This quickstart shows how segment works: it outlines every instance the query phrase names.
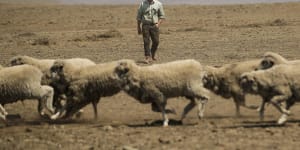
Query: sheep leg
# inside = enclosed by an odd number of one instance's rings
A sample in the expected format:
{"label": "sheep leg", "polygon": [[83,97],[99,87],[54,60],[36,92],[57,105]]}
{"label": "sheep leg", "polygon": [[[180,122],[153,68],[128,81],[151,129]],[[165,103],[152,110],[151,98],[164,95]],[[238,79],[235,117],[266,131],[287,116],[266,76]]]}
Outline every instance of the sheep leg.
{"label": "sheep leg", "polygon": [[98,118],[98,114],[97,107],[98,101],[92,101],[93,108],[94,112],[94,119],[97,119]]}
{"label": "sheep leg", "polygon": [[142,85],[142,89],[144,93],[144,94],[148,95],[154,99],[154,102],[159,109],[161,113],[162,111],[162,116],[164,121],[163,122],[163,127],[167,127],[168,125],[169,120],[166,112],[166,108],[165,108],[167,103],[166,99],[161,91],[150,83],[145,83]]}
{"label": "sheep leg", "polygon": [[42,86],[43,90],[44,88],[45,93],[43,97],[44,98],[43,102],[46,104],[46,108],[52,113],[56,112],[55,111],[55,109],[53,107],[53,100],[54,92],[53,88],[52,88],[49,86]]}
{"label": "sheep leg", "polygon": [[167,115],[163,107],[161,107],[163,119],[164,121],[163,123],[163,127],[168,127],[168,124],[169,120]]}
{"label": "sheep leg", "polygon": [[265,120],[264,119],[264,114],[266,101],[264,98],[260,106],[257,110],[259,111],[259,116],[261,121]]}
{"label": "sheep leg", "polygon": [[198,115],[199,119],[202,119],[204,116],[205,107],[208,100],[209,99],[202,99],[204,100],[199,100],[201,101],[197,103],[198,107]]}
{"label": "sheep leg", "polygon": [[288,115],[286,114],[282,114],[280,118],[278,119],[277,124],[281,125],[285,123],[287,120]]}
{"label": "sheep leg", "polygon": [[160,110],[162,112],[162,116],[164,121],[163,122],[163,127],[168,127],[168,124],[169,120],[165,109],[166,103],[164,103],[164,102],[163,98],[164,99],[162,95],[156,99],[155,98],[155,102],[157,106]]}
{"label": "sheep leg", "polygon": [[281,103],[284,101],[288,100],[290,97],[289,95],[277,95],[279,96],[274,96],[270,101],[270,102],[273,106],[282,113],[288,115],[290,114],[290,111],[285,109],[286,108],[281,107]]}
{"label": "sheep leg", "polygon": [[45,86],[41,86],[37,88],[39,89],[34,89],[32,90],[36,92],[34,93],[32,98],[37,98],[39,101],[38,107],[38,111],[42,117],[43,116],[47,113],[45,113],[45,108],[52,113],[54,113],[53,103],[53,99],[54,91],[52,87],[44,85]]}
{"label": "sheep leg", "polygon": [[234,96],[234,98],[236,98],[239,103],[239,105],[245,108],[250,109],[254,109],[254,110],[259,108],[259,106],[249,105],[246,104],[245,97],[244,95],[237,95],[239,96]]}
{"label": "sheep leg", "polygon": [[4,115],[8,115],[8,114],[2,104],[0,104],[0,108],[2,112]]}
{"label": "sheep leg", "polygon": [[196,104],[194,100],[195,99],[191,99],[190,103],[187,105],[185,107],[181,117],[181,121],[183,121],[183,120],[191,109],[192,110],[196,105]]}
{"label": "sheep leg", "polygon": [[155,93],[152,93],[157,96],[154,96],[155,100],[156,101],[154,101],[162,113],[163,121],[164,119],[163,123],[163,127],[168,127],[168,123],[169,121],[166,111],[165,107],[166,105],[166,100],[163,95],[162,93],[157,90]]}
{"label": "sheep leg", "polygon": [[236,115],[237,117],[241,116],[240,111],[240,100],[236,98],[233,98],[234,100],[235,105],[236,109]]}
{"label": "sheep leg", "polygon": [[1,119],[6,120],[6,117],[8,113],[6,111],[2,105],[1,103],[0,106],[0,110],[1,108],[0,117]]}

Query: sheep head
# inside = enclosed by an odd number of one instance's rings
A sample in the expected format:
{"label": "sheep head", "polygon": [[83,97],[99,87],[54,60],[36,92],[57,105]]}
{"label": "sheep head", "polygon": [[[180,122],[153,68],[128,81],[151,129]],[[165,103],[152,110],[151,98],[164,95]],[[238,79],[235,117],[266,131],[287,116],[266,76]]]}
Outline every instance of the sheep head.
{"label": "sheep head", "polygon": [[121,78],[125,77],[128,72],[129,72],[130,68],[131,62],[127,60],[120,60],[118,63],[118,64],[115,69],[115,73]]}
{"label": "sheep head", "polygon": [[203,85],[206,88],[214,91],[218,91],[219,89],[217,83],[217,78],[215,76],[215,72],[217,71],[216,68],[208,66],[206,68],[206,72],[204,74],[202,79]]}
{"label": "sheep head", "polygon": [[135,62],[132,60],[120,60],[117,65],[114,72],[115,72],[116,76],[121,79],[121,87],[126,90],[127,89],[128,91],[130,87],[127,87],[131,84],[129,83],[133,83],[137,82],[137,79],[131,74],[132,68],[133,70],[136,65]]}
{"label": "sheep head", "polygon": [[248,73],[243,73],[240,78],[239,81],[240,84],[243,89],[244,91],[245,89],[245,92],[253,93],[257,93],[258,91],[258,85],[256,80],[257,80],[255,76],[255,72],[246,72]]}
{"label": "sheep head", "polygon": [[26,60],[25,62],[26,56],[16,56],[10,59],[10,66],[13,66],[26,64]]}
{"label": "sheep head", "polygon": [[62,61],[55,61],[53,65],[51,66],[50,70],[51,78],[55,80],[60,80],[61,76],[65,75],[64,74],[63,72],[64,72],[65,63]]}

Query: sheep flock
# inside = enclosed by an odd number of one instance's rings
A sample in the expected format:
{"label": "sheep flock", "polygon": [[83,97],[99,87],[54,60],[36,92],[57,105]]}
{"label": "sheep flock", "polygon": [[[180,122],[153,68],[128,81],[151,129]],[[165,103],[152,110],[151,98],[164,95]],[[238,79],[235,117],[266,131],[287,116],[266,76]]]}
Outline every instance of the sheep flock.
{"label": "sheep flock", "polygon": [[[27,56],[15,56],[9,60],[9,66],[0,66],[0,119],[6,122],[8,113],[3,106],[6,104],[30,99],[37,100],[38,104],[37,112],[39,113],[40,117],[51,120],[60,120],[69,119],[79,113],[83,113],[83,109],[87,104],[92,104],[94,111],[94,118],[98,117],[97,105],[102,97],[107,97],[112,96],[122,91],[135,99],[142,104],[151,104],[152,111],[161,113],[163,118],[163,126],[167,128],[169,120],[167,114],[176,114],[176,110],[167,107],[168,98],[183,97],[190,101],[184,108],[181,117],[181,122],[193,108],[197,107],[197,115],[200,119],[204,118],[205,105],[209,102],[210,96],[213,93],[227,99],[232,98],[236,108],[236,116],[241,115],[240,106],[250,109],[258,111],[260,119],[264,120],[265,105],[269,103],[277,109],[281,114],[277,122],[279,124],[284,124],[291,113],[290,109],[300,98],[300,66],[300,60],[289,61],[277,53],[267,52],[260,58],[253,60],[228,64],[219,67],[211,66],[205,66],[193,59],[179,60],[160,64],[142,65],[138,64],[134,60],[126,59],[103,63],[97,63],[85,58],[53,59],[40,59]],[[246,104],[246,94],[252,94],[260,96],[262,98],[260,106]]]}

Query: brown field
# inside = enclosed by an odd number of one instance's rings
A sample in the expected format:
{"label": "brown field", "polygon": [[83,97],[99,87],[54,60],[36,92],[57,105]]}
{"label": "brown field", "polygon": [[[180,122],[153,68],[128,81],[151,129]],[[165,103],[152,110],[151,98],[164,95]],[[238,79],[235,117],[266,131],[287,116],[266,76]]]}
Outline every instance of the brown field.
{"label": "brown field", "polygon": [[[121,93],[111,97],[103,98],[98,105],[99,111],[99,120],[93,120],[93,113],[91,105],[85,106],[85,112],[81,118],[69,121],[51,122],[39,118],[36,109],[37,100],[30,100],[7,105],[5,107],[10,114],[20,114],[21,119],[10,119],[7,126],[0,124],[0,149],[101,149],[105,150],[112,149],[122,150],[133,148],[142,150],[165,149],[169,150],[184,149],[295,149],[300,146],[299,140],[300,110],[298,105],[292,107],[293,114],[285,126],[277,126],[275,122],[280,115],[272,106],[268,106],[265,113],[266,117],[264,122],[260,122],[256,111],[241,109],[243,117],[235,118],[235,109],[232,99],[227,100],[212,94],[205,113],[205,119],[199,121],[194,110],[187,116],[182,125],[177,123],[183,108],[188,102],[185,98],[178,98],[170,100],[168,104],[177,110],[178,115],[169,115],[171,122],[168,128],[161,127],[161,114],[152,112],[149,105],[141,104],[125,94]],[[165,6],[167,20],[161,27],[161,43],[158,51],[159,63],[182,59],[192,58],[198,60],[204,65],[217,65],[259,58],[267,51],[277,52],[289,59],[300,59],[300,3],[288,3],[284,4],[230,5],[224,6]],[[138,61],[143,59],[143,45],[141,36],[137,35],[135,18],[137,6],[96,6],[78,5],[74,6],[66,5],[24,5],[0,4],[0,63],[6,66],[10,57],[20,54],[41,58],[59,58],[86,57],[99,63],[126,58],[134,59]],[[247,103],[256,104],[260,103],[260,97],[254,96],[247,96]]]}

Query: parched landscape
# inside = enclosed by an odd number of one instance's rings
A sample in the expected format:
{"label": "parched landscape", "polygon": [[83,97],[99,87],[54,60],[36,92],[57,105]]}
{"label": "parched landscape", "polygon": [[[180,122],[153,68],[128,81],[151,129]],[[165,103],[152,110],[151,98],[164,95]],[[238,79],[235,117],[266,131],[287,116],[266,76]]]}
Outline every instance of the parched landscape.
{"label": "parched landscape", "polygon": [[[189,113],[183,124],[177,123],[184,107],[189,101],[184,98],[175,98],[168,101],[168,105],[177,111],[177,115],[169,115],[170,121],[169,127],[163,129],[161,113],[152,112],[150,104],[142,104],[122,92],[114,96],[102,98],[98,104],[99,116],[98,120],[93,119],[93,110],[91,104],[84,108],[84,113],[80,118],[64,121],[50,121],[40,118],[37,109],[37,100],[30,100],[4,105],[11,117],[6,125],[1,122],[0,127],[0,149],[90,149],[112,149],[123,150],[136,149],[145,150],[164,149],[168,150],[185,149],[297,149],[300,145],[299,141],[300,117],[300,108],[298,104],[291,108],[292,114],[285,125],[280,126],[275,123],[281,114],[270,105],[266,107],[265,120],[260,122],[258,111],[241,108],[242,117],[235,117],[235,106],[232,99],[225,99],[212,94],[207,106],[204,119],[198,120],[195,109]],[[203,65],[220,66],[225,64],[261,58],[264,53],[269,51],[278,53],[290,60],[300,59],[300,3],[278,3],[274,4],[220,5],[207,6],[202,5],[165,5],[164,8],[168,19],[161,25],[160,45],[158,51],[159,60],[154,63],[163,63],[171,61],[186,59],[195,59]],[[81,57],[90,59],[98,63],[107,62],[126,58],[138,61],[143,60],[143,43],[141,35],[136,34],[136,17],[137,5],[77,5],[47,4],[18,4],[0,3],[0,65],[7,66],[10,58],[17,55],[27,55],[32,57],[53,59]],[[259,105],[262,99],[255,95],[247,95],[247,103]],[[13,117],[18,115],[22,118]]]}

